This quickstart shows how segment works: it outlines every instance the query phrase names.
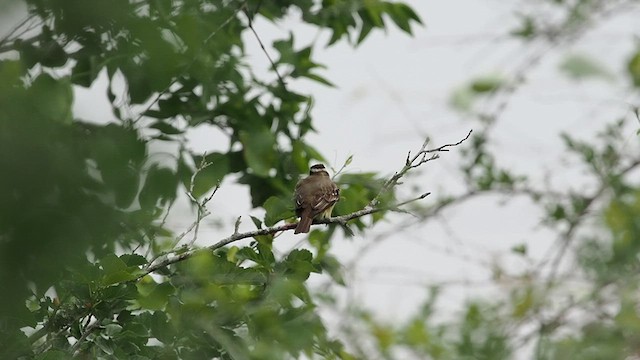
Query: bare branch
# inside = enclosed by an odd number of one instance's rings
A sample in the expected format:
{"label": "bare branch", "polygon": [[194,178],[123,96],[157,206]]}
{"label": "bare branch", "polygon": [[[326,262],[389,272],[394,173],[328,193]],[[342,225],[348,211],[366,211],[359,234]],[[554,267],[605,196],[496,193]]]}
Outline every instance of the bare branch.
{"label": "bare branch", "polygon": [[31,22],[38,16],[34,14],[30,14],[22,21],[18,24],[5,36],[0,40],[0,54],[13,49],[16,44],[16,42],[19,38],[23,43],[27,43],[31,44],[37,42],[40,37],[40,33],[30,38],[26,39],[20,39],[20,37],[27,33],[38,25],[42,24],[42,19],[38,19],[41,21]]}
{"label": "bare branch", "polygon": [[234,227],[234,234],[238,234],[239,232],[239,227],[241,223],[241,216],[239,216],[236,221]]}
{"label": "bare branch", "polygon": [[[187,235],[193,231],[193,237],[186,246],[192,246],[197,239],[198,234],[201,221],[209,215],[210,213],[206,206],[208,202],[212,200],[213,197],[217,192],[221,185],[220,183],[217,184],[209,196],[205,197],[201,202],[197,200],[193,193],[196,175],[214,163],[210,162],[206,162],[206,152],[202,157],[201,161],[197,168],[191,176],[189,187],[186,194],[192,203],[196,205],[197,209],[197,214],[196,218],[187,229],[177,236],[171,246],[172,251],[164,252],[158,254],[149,261],[149,265],[153,264],[157,259],[175,252],[175,248]],[[168,215],[167,211],[161,224],[164,224]]]}
{"label": "bare branch", "polygon": [[[202,157],[201,161],[197,168],[192,175],[190,181],[189,190],[187,191],[187,195],[193,204],[194,203],[197,207],[197,216],[193,228],[193,236],[189,243],[189,246],[193,245],[197,239],[200,223],[204,218],[210,214],[210,213],[206,207],[206,204],[211,200],[218,190],[220,186],[220,183],[218,183],[210,195],[206,197],[201,201],[198,201],[193,194],[193,190],[195,185],[195,179],[199,173],[213,164],[212,162],[206,162],[206,152]],[[177,241],[175,244],[177,245]]]}
{"label": "bare branch", "polygon": [[439,157],[439,153],[449,151],[449,148],[460,145],[470,137],[472,130],[470,130],[464,138],[455,143],[449,143],[433,149],[427,149],[429,139],[427,138],[418,152],[413,156],[411,156],[411,152],[408,152],[404,167],[396,173],[384,183],[379,192],[370,202],[367,206],[371,207],[375,207],[378,203],[381,196],[385,193],[391,190],[395,186],[400,184],[400,179],[406,175],[411,170]]}
{"label": "bare branch", "polygon": [[[284,231],[295,229],[298,223],[292,223],[240,233],[238,231],[240,220],[240,216],[236,222],[235,230],[233,234],[223,239],[212,245],[204,248],[210,250],[216,250],[236,241],[263,235],[272,235]],[[368,206],[362,209],[349,214],[314,221],[313,224],[336,224],[345,225],[348,221],[384,210],[392,209],[426,198],[430,193],[424,193],[417,197],[395,204],[388,208],[372,207]],[[138,278],[140,278],[150,273],[175,263],[188,259],[201,249],[192,249],[168,258],[154,265],[150,264]]]}

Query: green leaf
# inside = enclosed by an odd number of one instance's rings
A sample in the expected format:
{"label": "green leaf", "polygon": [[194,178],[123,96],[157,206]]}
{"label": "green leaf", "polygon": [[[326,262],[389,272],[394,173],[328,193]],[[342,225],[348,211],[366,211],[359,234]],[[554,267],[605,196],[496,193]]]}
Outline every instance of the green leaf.
{"label": "green leaf", "polygon": [[513,246],[511,249],[512,252],[519,255],[526,256],[527,252],[527,245],[525,244],[520,244]]}
{"label": "green leaf", "polygon": [[126,270],[122,270],[124,271],[119,271],[110,273],[104,276],[101,282],[102,285],[105,286],[121,283],[133,280],[137,278],[137,274],[133,272]]}
{"label": "green leaf", "polygon": [[291,199],[284,199],[276,196],[272,196],[266,200],[263,206],[266,211],[264,222],[266,226],[273,226],[278,222],[282,220],[293,216],[293,204]]}
{"label": "green leaf", "polygon": [[102,258],[99,263],[105,273],[105,274],[109,274],[128,269],[127,268],[127,264],[121,259],[114,254],[109,254]]}
{"label": "green leaf", "polygon": [[180,114],[181,111],[184,104],[180,97],[176,95],[167,98],[158,100],[158,106],[159,110],[149,110],[143,114],[146,116],[162,119],[175,117]]}
{"label": "green leaf", "polygon": [[237,261],[236,253],[237,254],[239,250],[240,249],[236,246],[231,246],[228,250],[226,254],[226,257],[227,261],[234,263]]}
{"label": "green leaf", "polygon": [[296,60],[295,59],[295,52],[293,48],[293,41],[294,41],[292,32],[287,40],[278,40],[274,41],[272,45],[280,54],[280,59],[276,62],[281,63],[294,64]]}
{"label": "green leaf", "polygon": [[360,10],[358,14],[359,14],[363,23],[363,26],[368,25],[373,27],[377,27],[384,28],[384,21],[382,16],[383,10],[390,12],[394,5],[390,3],[386,3],[387,6],[382,6],[382,4],[378,2],[365,2],[365,6],[364,11]]}
{"label": "green leaf", "polygon": [[249,260],[255,262],[256,264],[260,264],[261,260],[258,254],[253,248],[249,247],[243,247],[238,250],[235,255],[236,260],[240,261],[245,260]]}
{"label": "green leaf", "polygon": [[608,79],[613,78],[611,74],[603,65],[599,63],[593,58],[578,54],[573,54],[565,57],[560,65],[560,70],[573,80],[580,80],[590,78],[603,78]]}
{"label": "green leaf", "polygon": [[127,85],[128,94],[133,104],[142,104],[152,95],[152,87],[146,73],[143,69],[147,68],[142,64],[136,64],[132,62],[132,63],[122,67],[120,69],[123,73],[127,81]]}
{"label": "green leaf", "polygon": [[249,216],[256,227],[258,229],[262,228],[262,221],[259,219],[253,216]]}
{"label": "green leaf", "polygon": [[471,82],[470,87],[471,90],[476,93],[488,93],[493,92],[500,88],[504,83],[503,79],[496,76],[487,76],[481,77],[476,79]]}
{"label": "green leaf", "polygon": [[[106,286],[131,280],[136,279],[141,270],[136,266],[129,266],[120,258],[113,254],[109,254],[101,259],[99,263],[103,270],[104,274],[101,281],[102,285]],[[130,258],[125,257],[124,260],[130,260]]]}
{"label": "green leaf", "polygon": [[125,254],[120,256],[120,260],[121,260],[128,266],[137,266],[146,265],[148,260],[144,257],[140,255],[134,254]]}
{"label": "green leaf", "polygon": [[31,68],[40,62],[40,54],[39,49],[30,43],[26,42],[21,39],[17,39],[14,43],[15,49],[19,51],[20,55],[20,59],[26,68]]}
{"label": "green leaf", "polygon": [[100,296],[100,300],[108,302],[109,301],[131,300],[137,298],[137,292],[135,286],[130,283],[126,284],[119,284],[116,286],[111,286],[101,289]]}
{"label": "green leaf", "polygon": [[154,164],[147,173],[144,185],[139,195],[139,200],[140,204],[143,209],[152,209],[161,204],[172,202],[176,196],[178,181],[177,175],[170,168],[162,168]]}
{"label": "green leaf", "polygon": [[138,302],[140,306],[146,309],[153,310],[162,310],[167,303],[170,296],[175,293],[175,288],[168,282],[164,282],[159,284],[147,295],[138,297]]}
{"label": "green leaf", "polygon": [[239,138],[243,145],[243,155],[246,162],[250,169],[257,175],[261,177],[269,177],[269,172],[275,165],[276,159],[275,138],[272,132],[266,128],[252,130],[251,132],[242,130],[239,133]]}
{"label": "green leaf", "polygon": [[386,13],[390,16],[393,21],[400,29],[409,34],[412,34],[411,30],[410,21],[411,20],[403,10],[403,7],[408,7],[401,3],[386,3]]}
{"label": "green leaf", "polygon": [[119,258],[113,254],[109,254],[100,261],[100,265],[104,271],[104,275],[100,282],[104,286],[106,286],[132,280],[136,278],[138,269],[136,268],[130,268]]}
{"label": "green leaf", "polygon": [[537,27],[535,22],[533,18],[529,16],[519,16],[521,21],[520,27],[511,31],[510,33],[511,35],[525,39],[530,39],[534,37],[537,33]]}
{"label": "green leaf", "polygon": [[121,332],[122,330],[122,326],[118,324],[108,324],[104,327],[106,335],[111,336],[113,336]]}
{"label": "green leaf", "polygon": [[556,204],[555,206],[551,208],[550,215],[552,219],[557,221],[559,220],[563,220],[567,218],[567,214],[564,207],[560,204]]}
{"label": "green leaf", "polygon": [[352,163],[354,155],[349,155],[347,159],[345,161],[344,166],[345,168],[349,166]]}
{"label": "green leaf", "polygon": [[337,284],[345,286],[346,285],[342,269],[342,266],[338,260],[334,257],[330,255],[325,255],[322,259],[320,263],[321,268],[329,274],[330,276]]}
{"label": "green leaf", "polygon": [[21,82],[20,78],[26,70],[22,62],[20,61],[4,60],[0,60],[0,78],[4,80],[0,84],[0,94],[6,96],[10,93],[12,93],[13,87]]}
{"label": "green leaf", "polygon": [[307,240],[309,244],[316,248],[317,252],[316,259],[323,259],[326,255],[329,250],[331,245],[330,240],[334,232],[330,227],[330,231],[322,231],[316,229],[310,232]]}
{"label": "green leaf", "polygon": [[512,314],[514,318],[519,319],[524,317],[531,311],[535,304],[535,294],[533,288],[527,287],[523,289],[518,289],[512,296]]}
{"label": "green leaf", "polygon": [[102,337],[98,337],[94,342],[95,345],[103,352],[111,357],[114,353],[114,346],[115,344]]}
{"label": "green leaf", "polygon": [[479,96],[490,94],[504,86],[504,80],[498,76],[489,75],[474,79],[470,83],[463,87],[456,89],[451,95],[449,99],[449,105],[456,110],[467,112],[471,110],[475,101],[477,100]]}
{"label": "green leaf", "polygon": [[475,98],[474,94],[471,90],[466,87],[455,90],[453,93],[452,93],[448,101],[450,106],[456,110],[467,112],[471,110]]}
{"label": "green leaf", "polygon": [[173,340],[176,335],[172,325],[168,321],[168,317],[164,312],[160,311],[154,311],[149,320],[149,327],[154,337],[161,341],[165,343],[169,343]]}
{"label": "green leaf", "polygon": [[310,79],[323,84],[330,87],[335,87],[335,85],[323,77],[319,75],[311,73],[308,73],[305,75],[304,76]]}
{"label": "green leaf", "polygon": [[38,355],[35,359],[38,360],[68,360],[69,358],[69,353],[59,350],[50,350],[45,352]]}
{"label": "green leaf", "polygon": [[640,89],[640,50],[638,50],[631,58],[628,63],[627,68],[628,72],[635,87],[639,87]]}
{"label": "green leaf", "polygon": [[296,170],[299,172],[307,172],[308,168],[309,160],[308,156],[304,148],[304,142],[298,140],[292,141],[291,157]]}
{"label": "green leaf", "polygon": [[43,66],[50,67],[61,67],[66,64],[68,57],[66,53],[62,47],[58,42],[54,40],[50,40],[42,44],[39,49],[40,53],[40,62]]}
{"label": "green leaf", "polygon": [[134,200],[138,192],[139,179],[140,179],[138,171],[136,169],[126,166],[128,167],[121,168],[117,174],[109,174],[112,176],[109,181],[115,191],[115,201],[117,206],[121,208],[128,208]]}
{"label": "green leaf", "polygon": [[414,21],[419,24],[423,24],[422,20],[421,19],[415,11],[409,6],[403,3],[396,3],[395,6],[395,12],[400,13],[405,17]]}
{"label": "green leaf", "polygon": [[366,38],[374,27],[371,22],[364,22],[363,20],[363,23],[361,27],[360,32],[357,39],[357,43],[358,45],[362,43]]}
{"label": "green leaf", "polygon": [[72,114],[73,92],[69,78],[55,79],[45,72],[36,78],[29,90],[30,94],[33,98],[33,104],[35,112],[44,119],[60,123],[71,123],[72,119]]}
{"label": "green leaf", "polygon": [[313,256],[311,252],[305,249],[297,249],[290,252],[284,262],[286,269],[285,273],[291,278],[302,281],[307,280],[311,272],[319,272],[320,270],[313,263]]}
{"label": "green leaf", "polygon": [[176,128],[173,126],[165,122],[161,121],[157,121],[148,127],[150,128],[159,130],[162,133],[168,135],[175,135],[184,133],[184,131]]}
{"label": "green leaf", "polygon": [[78,85],[89,88],[93,82],[97,77],[101,69],[97,63],[98,61],[95,55],[90,54],[87,50],[80,55],[75,57],[76,63],[72,71],[71,80],[74,84]]}
{"label": "green leaf", "polygon": [[258,263],[262,265],[266,268],[270,268],[273,264],[275,262],[275,258],[273,252],[272,245],[273,235],[268,235],[271,236],[271,242],[265,241],[258,241],[256,247],[258,255],[259,262]]}

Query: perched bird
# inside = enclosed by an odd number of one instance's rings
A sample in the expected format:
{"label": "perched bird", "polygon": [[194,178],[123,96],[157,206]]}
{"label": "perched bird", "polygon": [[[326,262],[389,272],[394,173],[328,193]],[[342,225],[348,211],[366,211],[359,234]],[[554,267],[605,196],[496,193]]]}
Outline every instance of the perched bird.
{"label": "perched bird", "polygon": [[331,179],[323,164],[317,164],[310,167],[309,176],[299,181],[296,186],[294,195],[296,207],[296,215],[301,218],[293,234],[304,233],[308,233],[311,225],[315,218],[321,219],[330,217],[334,206],[340,197],[339,188]]}

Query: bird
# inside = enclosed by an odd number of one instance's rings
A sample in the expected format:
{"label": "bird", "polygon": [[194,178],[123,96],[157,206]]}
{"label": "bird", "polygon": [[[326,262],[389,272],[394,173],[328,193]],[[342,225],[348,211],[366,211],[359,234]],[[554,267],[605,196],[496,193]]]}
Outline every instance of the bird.
{"label": "bird", "polygon": [[296,215],[301,218],[295,229],[294,234],[303,233],[308,233],[313,220],[317,218],[322,219],[329,218],[335,205],[340,198],[340,190],[337,185],[333,182],[323,164],[316,164],[310,167],[309,176],[299,181],[296,185],[294,195],[296,210]]}

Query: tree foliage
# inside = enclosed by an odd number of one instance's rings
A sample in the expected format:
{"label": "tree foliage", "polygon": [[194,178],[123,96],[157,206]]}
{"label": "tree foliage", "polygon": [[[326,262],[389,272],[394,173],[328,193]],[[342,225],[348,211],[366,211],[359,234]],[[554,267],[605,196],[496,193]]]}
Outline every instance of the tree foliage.
{"label": "tree foliage", "polygon": [[[200,221],[207,213],[205,205],[223,180],[231,175],[250,190],[252,207],[265,207],[266,219],[253,219],[258,228],[292,217],[291,192],[300,174],[307,172],[310,162],[325,160],[305,139],[314,126],[310,115],[311,96],[294,91],[287,83],[301,78],[328,85],[313,57],[313,44],[300,45],[292,35],[275,41],[265,55],[272,62],[269,74],[260,78],[247,63],[245,37],[254,35],[263,46],[255,21],[279,23],[290,17],[332,34],[328,46],[342,40],[358,45],[375,29],[384,29],[392,22],[407,34],[421,19],[405,4],[386,1],[266,1],[258,0],[110,1],[25,0],[28,16],[0,41],[0,153],[0,189],[0,282],[4,290],[0,302],[0,358],[167,358],[274,359],[311,357],[351,359],[341,342],[328,336],[305,282],[311,274],[328,271],[338,277],[336,261],[324,251],[295,250],[282,257],[273,255],[273,233],[257,236],[246,246],[197,251],[189,247],[173,248],[182,237],[166,228],[164,218],[179,193],[188,192]],[[91,87],[101,75],[107,78],[106,97],[112,111],[110,122],[73,116],[74,87]],[[351,209],[374,198],[383,182],[370,174],[352,174],[345,188],[350,198],[341,205]],[[185,132],[207,125],[216,129],[226,140],[215,153],[194,153],[187,145]],[[157,161],[152,147],[170,144],[179,149],[166,161]],[[157,265],[171,256],[182,261]],[[363,229],[365,222],[357,218],[354,225]]]}

